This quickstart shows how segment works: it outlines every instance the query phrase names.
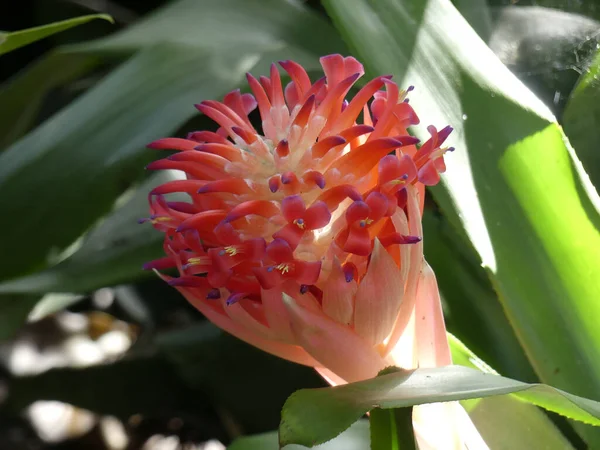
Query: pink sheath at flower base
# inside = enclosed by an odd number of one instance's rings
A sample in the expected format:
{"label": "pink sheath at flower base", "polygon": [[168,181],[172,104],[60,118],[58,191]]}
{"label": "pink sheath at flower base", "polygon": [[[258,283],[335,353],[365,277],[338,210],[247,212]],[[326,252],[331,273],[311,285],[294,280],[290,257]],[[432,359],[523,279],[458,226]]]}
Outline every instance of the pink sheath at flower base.
{"label": "pink sheath at flower base", "polygon": [[[149,164],[148,170],[183,170],[187,179],[172,181],[150,191],[150,217],[144,220],[164,234],[165,257],[145,264],[146,269],[173,271],[160,277],[176,288],[213,323],[235,336],[271,354],[316,368],[332,385],[371,378],[391,363],[405,368],[450,364],[435,277],[423,260],[421,216],[426,185],[436,184],[445,168],[443,143],[453,129],[428,127],[431,137],[417,149],[418,140],[406,131],[420,120],[406,98],[412,87],[402,91],[387,75],[368,81],[351,100],[345,98],[365,70],[355,58],[331,55],[320,58],[325,76],[312,83],[306,71],[294,61],[279,62],[292,80],[284,87],[277,67],[272,64],[268,77],[247,75],[252,95],[233,90],[222,102],[206,100],[195,106],[219,125],[217,132],[196,131],[183,138],[163,138],[148,145],[152,149],[177,151],[173,155]],[[423,449],[432,441],[429,417],[448,417],[447,448],[464,448],[463,424],[470,423],[460,406],[415,407],[415,429]],[[261,127],[256,129],[248,114],[258,107]],[[188,202],[169,200],[174,192],[188,195]]]}

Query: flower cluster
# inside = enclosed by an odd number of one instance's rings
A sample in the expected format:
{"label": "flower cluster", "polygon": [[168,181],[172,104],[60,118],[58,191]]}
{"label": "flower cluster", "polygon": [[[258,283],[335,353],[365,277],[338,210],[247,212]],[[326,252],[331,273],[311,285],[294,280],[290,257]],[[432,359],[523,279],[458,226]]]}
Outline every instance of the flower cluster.
{"label": "flower cluster", "polygon": [[[412,256],[408,248],[421,241],[420,217],[424,185],[436,184],[445,168],[443,143],[453,129],[429,127],[430,139],[417,149],[418,140],[406,132],[408,127],[420,122],[406,95],[413,89],[400,90],[389,76],[380,76],[363,85],[349,102],[345,97],[365,71],[355,58],[332,55],[320,58],[325,76],[313,83],[303,68],[292,60],[279,62],[291,80],[284,88],[279,71],[272,64],[269,78],[247,76],[252,94],[232,91],[221,102],[205,101],[195,106],[221,126],[216,132],[202,131],[190,133],[186,139],[166,138],[150,143],[149,148],[178,151],[170,156],[149,164],[148,169],[175,169],[187,173],[187,179],[168,182],[149,192],[152,215],[147,220],[165,234],[165,257],[145,264],[147,269],[177,268],[179,277],[164,276],[213,322],[235,335],[274,354],[305,364],[319,365],[319,358],[294,333],[290,308],[321,316],[353,331],[368,345],[376,346],[392,336],[405,294],[414,296],[422,255],[420,243]],[[256,130],[248,116],[257,106],[262,120],[262,132]],[[166,195],[178,192],[189,194],[189,202],[168,201]],[[354,379],[342,369],[342,377]]]}

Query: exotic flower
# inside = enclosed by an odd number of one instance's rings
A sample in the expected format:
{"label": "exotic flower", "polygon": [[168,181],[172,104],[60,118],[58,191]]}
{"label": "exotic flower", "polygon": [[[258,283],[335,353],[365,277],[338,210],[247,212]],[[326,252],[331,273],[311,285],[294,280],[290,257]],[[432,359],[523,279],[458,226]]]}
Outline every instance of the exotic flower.
{"label": "exotic flower", "polygon": [[[366,83],[349,102],[345,98],[365,70],[355,58],[332,55],[320,58],[325,76],[313,83],[301,65],[291,61],[279,62],[291,80],[284,88],[277,67],[272,64],[269,78],[246,75],[253,95],[232,91],[220,102],[204,101],[196,107],[221,126],[216,132],[202,131],[190,133],[186,139],[166,138],[153,142],[149,147],[179,152],[149,165],[149,169],[175,169],[187,173],[187,179],[168,182],[150,191],[151,223],[165,234],[164,247],[167,257],[146,264],[147,269],[177,268],[179,277],[162,276],[218,327],[274,355],[314,367],[333,384],[371,378],[387,365],[415,366],[449,364],[449,355],[435,278],[423,261],[421,218],[425,185],[436,184],[445,168],[444,154],[453,148],[441,147],[453,128],[428,128],[431,137],[417,150],[418,140],[407,133],[407,128],[420,122],[406,97],[412,87],[401,91],[389,76],[380,76]],[[189,194],[190,202],[168,201],[166,195],[178,192]],[[248,116],[258,106],[262,130],[257,130]]]}

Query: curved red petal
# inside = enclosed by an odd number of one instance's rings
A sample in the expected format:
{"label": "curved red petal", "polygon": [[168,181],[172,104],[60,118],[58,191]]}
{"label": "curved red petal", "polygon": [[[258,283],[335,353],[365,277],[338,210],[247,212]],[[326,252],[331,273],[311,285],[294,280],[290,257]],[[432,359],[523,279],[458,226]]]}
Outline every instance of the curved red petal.
{"label": "curved red petal", "polygon": [[344,252],[352,253],[361,256],[368,256],[371,252],[372,249],[370,236],[367,228],[353,227],[349,229],[349,233],[343,248]]}
{"label": "curved red petal", "polygon": [[370,209],[366,202],[360,201],[355,201],[347,208],[345,216],[346,220],[349,225],[361,220],[366,219],[370,215]]}
{"label": "curved red petal", "polygon": [[197,143],[192,140],[177,138],[163,138],[155,141],[147,145],[148,148],[155,149],[175,150],[186,151],[193,150]]}
{"label": "curved red petal", "polygon": [[265,200],[252,200],[250,201],[244,202],[234,207],[227,215],[225,219],[226,222],[230,222],[251,214],[257,215],[268,218],[279,213],[279,207],[273,202]]}
{"label": "curved red petal", "polygon": [[293,250],[297,248],[306,230],[301,228],[295,224],[288,224],[274,234],[273,235],[273,239],[282,239],[286,241]]}
{"label": "curved red petal", "polygon": [[383,217],[388,209],[388,201],[387,197],[379,192],[371,192],[366,198],[365,202],[368,206],[370,210],[369,214],[369,218],[376,221]]}
{"label": "curved red petal", "polygon": [[282,239],[276,238],[267,246],[266,250],[267,254],[271,259],[277,263],[282,263],[290,261],[293,259],[293,251],[290,245],[286,241]]}
{"label": "curved red petal", "polygon": [[281,210],[284,217],[288,222],[293,222],[294,220],[302,218],[305,212],[305,205],[303,200],[300,195],[292,195],[284,198],[281,202]]}
{"label": "curved red petal", "polygon": [[238,195],[251,192],[251,190],[248,185],[243,179],[237,178],[230,178],[228,179],[218,180],[206,183],[201,188],[196,191],[200,194],[207,193],[213,193],[218,192],[236,194]]}
{"label": "curved red petal", "polygon": [[362,200],[362,196],[354,186],[347,184],[336,186],[327,190],[320,195],[317,200],[322,201],[326,204],[331,211],[335,210],[347,197],[355,201],[359,201]]}
{"label": "curved red petal", "polygon": [[304,223],[307,230],[313,230],[321,228],[325,226],[330,222],[331,218],[331,214],[325,202],[321,201],[315,201],[306,211],[303,217]]}
{"label": "curved red petal", "polygon": [[440,180],[440,176],[434,164],[434,161],[429,160],[418,170],[418,178],[420,182],[427,186],[432,186],[437,184]]}

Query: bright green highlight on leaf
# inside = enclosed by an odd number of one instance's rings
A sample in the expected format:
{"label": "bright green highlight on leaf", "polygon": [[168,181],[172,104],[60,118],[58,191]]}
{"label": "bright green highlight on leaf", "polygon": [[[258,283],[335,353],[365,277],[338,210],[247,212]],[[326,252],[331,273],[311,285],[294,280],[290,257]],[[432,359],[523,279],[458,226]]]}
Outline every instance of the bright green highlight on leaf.
{"label": "bright green highlight on leaf", "polygon": [[[457,149],[447,161],[448,168],[441,188],[432,189],[435,199],[453,224],[464,229],[486,269],[512,326],[537,374],[545,382],[587,397],[597,397],[600,390],[600,330],[592,321],[600,315],[600,279],[593,276],[600,271],[600,239],[597,230],[600,226],[600,217],[593,203],[598,201],[597,196],[588,189],[576,170],[577,162],[552,114],[495,56],[448,0],[383,0],[379,1],[355,0],[351,9],[344,0],[325,0],[327,10],[357,55],[372,73],[390,73],[416,87],[410,103],[428,112],[426,124],[451,123],[456,129],[452,143]],[[600,433],[585,433],[589,445],[599,445]]]}
{"label": "bright green highlight on leaf", "polygon": [[289,398],[283,408],[280,429],[280,443],[284,445],[290,443],[309,445],[325,442],[347,428],[365,413],[376,407],[383,408],[397,408],[428,403],[443,402],[518,393],[519,397],[548,409],[596,426],[600,426],[600,403],[573,395],[546,385],[525,383],[461,366],[447,366],[437,368],[403,371],[380,376],[373,379],[332,388],[300,390]]}
{"label": "bright green highlight on leaf", "polygon": [[11,51],[47,37],[51,35],[88,22],[97,19],[102,19],[114,23],[112,17],[106,14],[93,14],[57,22],[41,26],[14,32],[4,32],[0,33],[0,55]]}

